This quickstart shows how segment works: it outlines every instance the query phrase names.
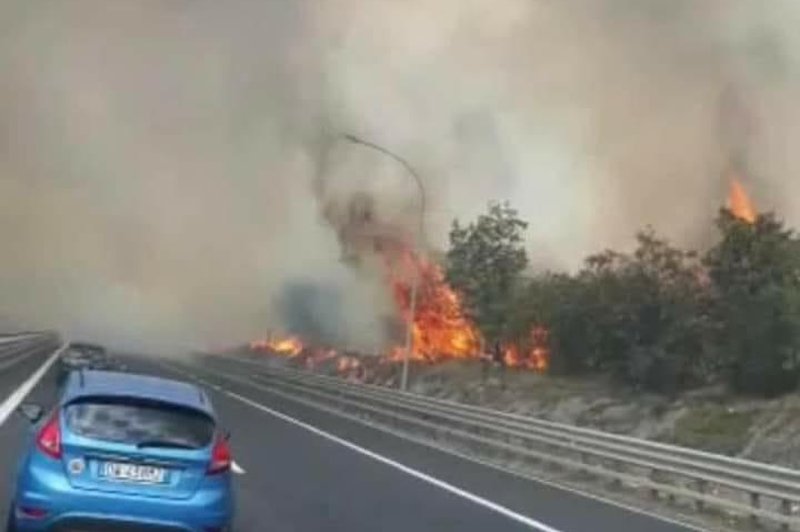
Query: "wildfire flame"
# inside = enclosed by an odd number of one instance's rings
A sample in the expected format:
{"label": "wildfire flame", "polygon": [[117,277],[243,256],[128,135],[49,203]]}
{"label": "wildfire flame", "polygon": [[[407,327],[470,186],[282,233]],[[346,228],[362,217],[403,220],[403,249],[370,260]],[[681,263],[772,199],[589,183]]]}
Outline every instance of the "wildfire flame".
{"label": "wildfire flame", "polygon": [[250,343],[250,349],[254,351],[270,351],[277,354],[292,356],[297,356],[303,351],[304,347],[303,342],[298,338],[293,336],[282,338],[270,338],[254,341]]}
{"label": "wildfire flame", "polygon": [[[476,325],[465,312],[460,296],[446,282],[443,270],[439,264],[408,250],[386,257],[388,280],[399,316],[407,324],[411,322],[412,345],[410,356],[412,360],[432,363],[452,359],[479,359],[485,355],[481,352],[482,338]],[[342,376],[362,378],[363,364],[357,357],[340,354],[332,349],[307,349],[297,336],[271,338],[250,343],[251,350],[261,350],[292,357],[304,353],[306,368],[311,369],[330,359],[335,359],[336,372]],[[538,326],[533,328],[529,339],[521,344],[508,344],[503,347],[503,362],[508,366],[528,369],[538,372],[547,371],[549,363],[548,329]],[[403,360],[405,353],[405,346],[398,346],[391,349],[380,358],[379,363]],[[411,305],[412,284],[417,275],[417,291],[415,308],[412,318]]]}
{"label": "wildfire flame", "polygon": [[549,363],[549,332],[544,326],[535,326],[531,332],[530,347],[526,357],[520,354],[520,348],[515,344],[506,345],[504,352],[504,361],[507,366],[512,367],[520,367],[530,369],[537,372],[544,372],[548,369]]}
{"label": "wildfire flame", "polygon": [[[411,281],[408,273],[419,275],[417,300],[412,327],[412,348],[409,358],[433,362],[449,359],[474,359],[482,356],[481,350],[482,338],[476,326],[469,318],[463,308],[460,296],[446,283],[441,266],[427,259],[408,251],[401,255],[400,268],[392,267],[390,277],[396,304],[401,315],[407,323],[411,318]],[[527,350],[516,344],[509,344],[504,347],[503,360],[507,366],[525,368],[540,372],[547,371],[549,360],[548,335],[545,327],[533,327]],[[390,359],[399,360],[404,356],[405,349],[397,346],[390,354]]]}
{"label": "wildfire flame", "polygon": [[731,182],[728,201],[728,208],[734,216],[750,224],[755,223],[757,216],[757,212],[752,201],[749,197],[740,181],[734,178]]}
{"label": "wildfire flame", "polygon": [[[396,306],[401,316],[406,323],[412,320],[411,309],[412,275],[418,275],[416,303],[412,326],[412,343],[411,356],[415,359],[434,361],[444,358],[466,358],[476,356],[480,346],[480,336],[475,326],[466,316],[459,297],[445,281],[441,266],[408,251],[401,255],[399,263],[391,266],[389,275]],[[402,356],[404,348],[395,348],[393,357]]]}

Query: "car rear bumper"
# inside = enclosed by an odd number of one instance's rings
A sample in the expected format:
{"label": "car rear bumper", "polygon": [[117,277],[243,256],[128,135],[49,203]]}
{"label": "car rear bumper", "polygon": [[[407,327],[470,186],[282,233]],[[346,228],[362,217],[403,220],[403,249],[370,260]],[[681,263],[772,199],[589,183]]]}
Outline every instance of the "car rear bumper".
{"label": "car rear bumper", "polygon": [[[201,508],[194,507],[188,512],[176,507],[172,503],[167,507],[163,505],[141,505],[152,509],[151,513],[141,512],[128,508],[123,512],[119,512],[119,504],[98,505],[96,500],[90,501],[91,511],[79,510],[80,505],[70,501],[68,509],[51,503],[47,508],[48,513],[44,519],[36,519],[28,517],[16,510],[16,532],[63,531],[78,531],[82,532],[97,531],[112,531],[119,532],[135,530],[139,532],[203,532],[214,529],[225,530],[232,520],[231,512],[213,513]],[[30,507],[29,503],[24,502],[20,504]],[[132,502],[127,497],[126,503]]]}
{"label": "car rear bumper", "polygon": [[[107,518],[87,517],[70,517],[59,520],[58,524],[46,529],[49,532],[159,532],[186,532],[194,529],[189,528],[164,525],[150,524],[141,522],[121,521]],[[32,530],[28,528],[17,528],[17,530]]]}
{"label": "car rear bumper", "polygon": [[[88,490],[75,488],[70,484],[62,471],[44,470],[33,467],[18,486],[15,498],[15,508],[39,509],[47,513],[41,518],[32,518],[17,510],[16,514],[17,528],[19,532],[54,530],[126,530],[135,525],[137,529],[170,531],[201,532],[216,528],[223,529],[232,522],[234,507],[230,478],[218,478],[200,487],[192,497],[184,499],[174,499],[140,496],[123,493]],[[108,522],[114,522],[114,526],[108,527]]]}

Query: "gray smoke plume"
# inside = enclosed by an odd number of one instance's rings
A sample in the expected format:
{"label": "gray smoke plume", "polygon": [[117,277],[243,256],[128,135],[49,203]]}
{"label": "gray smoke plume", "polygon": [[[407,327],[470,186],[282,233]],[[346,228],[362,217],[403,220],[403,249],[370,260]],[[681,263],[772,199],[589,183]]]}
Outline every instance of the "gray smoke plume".
{"label": "gray smoke plume", "polygon": [[748,140],[748,187],[760,208],[777,210],[792,223],[798,223],[796,161],[790,146],[800,137],[800,109],[795,102],[800,86],[800,4],[794,1],[694,0],[373,0],[216,1],[0,0],[0,226],[4,253],[0,276],[0,318],[9,326],[44,326],[142,348],[222,347],[278,329],[305,328],[344,344],[373,348],[382,344],[382,317],[392,308],[379,279],[362,276],[342,262],[337,232],[323,214],[346,209],[357,193],[372,196],[379,221],[409,233],[418,206],[414,184],[391,162],[353,147],[338,146],[324,198],[314,191],[320,137],[325,129],[352,132],[388,147],[408,159],[424,177],[430,201],[426,216],[427,242],[443,249],[452,217],[472,218],[491,199],[510,199],[530,223],[531,258],[538,266],[573,267],[586,254],[604,247],[628,247],[634,230],[648,224],[682,243],[699,243],[727,191],[722,174],[731,154],[720,125],[721,94],[732,85],[743,94],[756,127]]}

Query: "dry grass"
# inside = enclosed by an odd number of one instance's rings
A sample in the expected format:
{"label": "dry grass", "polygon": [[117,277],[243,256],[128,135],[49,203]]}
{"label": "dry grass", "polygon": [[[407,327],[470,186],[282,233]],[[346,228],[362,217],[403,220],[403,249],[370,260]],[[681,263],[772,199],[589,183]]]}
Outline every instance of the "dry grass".
{"label": "dry grass", "polygon": [[758,410],[738,410],[720,405],[703,405],[688,410],[675,424],[672,441],[676,444],[708,451],[730,455],[737,455],[748,443],[751,430],[759,414]]}

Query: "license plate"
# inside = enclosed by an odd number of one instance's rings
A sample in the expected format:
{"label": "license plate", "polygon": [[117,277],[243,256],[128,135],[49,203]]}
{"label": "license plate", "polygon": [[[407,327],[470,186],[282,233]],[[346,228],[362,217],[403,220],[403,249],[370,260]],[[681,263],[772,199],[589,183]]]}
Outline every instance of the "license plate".
{"label": "license plate", "polygon": [[101,476],[105,477],[111,480],[126,482],[144,483],[149,484],[161,484],[166,482],[167,476],[167,472],[165,468],[137,464],[108,462],[101,463]]}

